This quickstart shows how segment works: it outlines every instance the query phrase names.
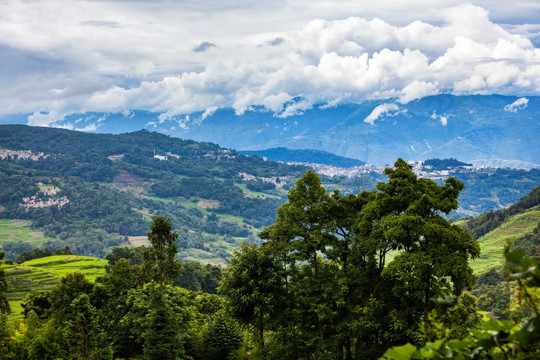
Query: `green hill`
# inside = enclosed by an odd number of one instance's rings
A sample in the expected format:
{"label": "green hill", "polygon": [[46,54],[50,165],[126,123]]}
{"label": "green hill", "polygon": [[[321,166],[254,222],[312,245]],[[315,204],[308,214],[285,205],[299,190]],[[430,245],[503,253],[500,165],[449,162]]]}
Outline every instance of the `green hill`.
{"label": "green hill", "polygon": [[[223,262],[239,244],[273,221],[276,208],[285,201],[286,190],[307,168],[300,166],[291,166],[244,155],[217,145],[180,139],[146,131],[115,135],[81,133],[67,130],[10,125],[0,127],[0,218],[8,226],[3,228],[7,233],[0,232],[0,241],[8,256],[13,259],[15,254],[30,250],[28,246],[47,245],[53,249],[67,245],[74,253],[102,257],[114,246],[135,246],[145,238],[151,216],[162,214],[171,218],[179,234],[180,256],[187,258],[198,257]],[[25,220],[19,227],[13,224],[13,220]]]}
{"label": "green hill", "polygon": [[503,250],[505,245],[509,242],[513,242],[514,246],[526,249],[529,256],[540,256],[538,248],[540,245],[540,187],[537,187],[529,194],[510,207],[499,211],[485,213],[479,216],[459,223],[463,228],[472,234],[474,238],[478,240],[481,248],[481,256],[473,262],[473,267],[477,273],[482,273],[494,267],[500,267],[503,263]]}
{"label": "green hill", "polygon": [[510,241],[515,242],[515,246],[526,247],[530,244],[523,243],[522,239],[535,234],[535,228],[537,232],[540,224],[540,205],[530,209],[508,217],[495,228],[491,231],[477,239],[481,248],[481,253],[480,257],[472,262],[472,266],[476,273],[482,273],[494,267],[498,267],[502,266],[504,262],[503,257],[503,249],[505,244]]}
{"label": "green hill", "polygon": [[83,273],[90,281],[94,281],[97,277],[105,274],[105,267],[109,262],[102,259],[86,256],[64,255],[57,255],[31,260],[18,265],[12,265],[4,264],[0,266],[6,273],[8,282],[8,291],[7,296],[12,310],[13,316],[19,317],[22,310],[21,303],[25,301],[27,293],[31,291],[49,289],[60,283],[61,278],[68,273],[79,272]]}
{"label": "green hill", "polygon": [[472,234],[477,239],[491,231],[503,223],[507,219],[512,216],[522,213],[536,206],[540,205],[540,186],[535,188],[527,195],[511,206],[506,209],[495,211],[491,211],[471,219],[464,223],[463,228]]}

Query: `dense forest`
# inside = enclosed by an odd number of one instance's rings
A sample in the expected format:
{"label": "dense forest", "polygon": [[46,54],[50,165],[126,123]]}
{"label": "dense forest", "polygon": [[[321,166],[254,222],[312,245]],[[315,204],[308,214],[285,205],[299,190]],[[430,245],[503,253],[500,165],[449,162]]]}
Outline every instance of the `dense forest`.
{"label": "dense forest", "polygon": [[445,159],[440,159],[436,158],[434,159],[428,159],[424,161],[423,161],[422,165],[425,167],[429,167],[435,170],[445,170],[452,169],[457,167],[472,166],[472,164],[465,163],[457,160],[458,159],[453,158]]}
{"label": "dense forest", "polygon": [[[379,183],[375,190],[352,194],[326,191],[316,173],[308,171],[288,193],[288,201],[278,208],[276,220],[261,233],[262,245],[244,244],[231,260],[227,269],[195,264],[182,264],[176,258],[178,233],[168,217],[153,216],[148,232],[149,248],[117,248],[108,255],[108,273],[92,284],[81,274],[68,274],[52,289],[30,293],[24,305],[24,319],[20,324],[0,315],[0,354],[6,359],[109,359],[118,358],[151,359],[374,359],[466,358],[479,359],[530,359],[540,357],[540,317],[540,261],[526,256],[524,249],[505,249],[506,265],[501,279],[496,272],[483,279],[515,286],[513,303],[505,309],[510,315],[507,319],[488,319],[478,311],[477,300],[469,291],[476,283],[469,262],[479,255],[479,246],[471,235],[443,217],[455,208],[464,184],[451,177],[442,185],[416,176],[402,159],[385,171],[389,181]],[[0,270],[0,301],[6,288],[4,274]],[[24,256],[41,255],[37,250]]]}

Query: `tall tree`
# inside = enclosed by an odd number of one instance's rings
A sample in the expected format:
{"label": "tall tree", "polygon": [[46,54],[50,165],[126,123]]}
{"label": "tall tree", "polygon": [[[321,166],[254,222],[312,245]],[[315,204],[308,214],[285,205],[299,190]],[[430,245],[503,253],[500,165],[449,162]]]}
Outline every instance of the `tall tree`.
{"label": "tall tree", "polygon": [[[475,279],[468,261],[478,256],[480,251],[478,243],[467,233],[458,226],[450,224],[442,215],[447,214],[458,207],[457,199],[464,184],[453,178],[448,178],[441,187],[431,180],[417,177],[405,161],[398,159],[392,168],[386,168],[385,173],[389,179],[387,183],[379,183],[376,197],[360,214],[359,231],[376,237],[382,249],[394,250],[400,252],[384,269],[377,297],[385,303],[380,323],[388,322],[383,336],[387,342],[412,341],[420,317],[426,330],[429,328],[429,314],[432,309],[444,310],[440,307],[442,299],[452,295],[456,297],[465,289],[469,289],[474,285]],[[392,326],[400,331],[390,330]]]}
{"label": "tall tree", "polygon": [[131,348],[133,352],[124,356],[131,358],[160,359],[173,360],[186,357],[185,348],[185,343],[189,340],[192,330],[198,326],[196,322],[197,312],[190,293],[186,290],[181,288],[174,288],[168,285],[163,288],[163,296],[157,283],[153,282],[143,287],[130,291],[126,303],[129,310],[122,320],[121,326],[129,331],[132,344]]}
{"label": "tall tree", "polygon": [[86,294],[82,294],[72,301],[70,307],[65,334],[66,341],[69,347],[69,352],[72,359],[112,359],[112,348],[105,340],[105,334],[102,330],[99,324],[96,309],[90,303],[90,297]]}
{"label": "tall tree", "polygon": [[163,295],[163,288],[165,284],[170,284],[179,276],[181,269],[181,262],[175,258],[177,251],[176,241],[178,237],[177,233],[172,231],[172,223],[169,218],[161,216],[155,216],[152,220],[148,234],[148,238],[151,244],[145,253],[144,267],[149,273],[152,279],[160,284],[160,294]]}
{"label": "tall tree", "polygon": [[231,315],[244,325],[252,325],[256,330],[257,341],[264,360],[266,356],[264,337],[264,332],[271,327],[272,321],[278,310],[282,291],[280,269],[276,261],[261,248],[254,245],[242,244],[240,252],[236,252],[234,257],[230,261],[230,265],[223,274],[222,281],[218,290],[226,296],[227,308]]}
{"label": "tall tree", "polygon": [[[260,248],[249,249],[252,254],[263,253],[267,262],[276,264],[280,288],[266,289],[283,299],[274,317],[276,343],[283,349],[289,358],[309,357],[322,358],[329,353],[336,353],[338,358],[350,359],[361,356],[371,358],[380,356],[385,345],[409,340],[417,332],[419,320],[423,320],[425,328],[429,326],[428,314],[433,309],[445,310],[440,306],[444,297],[455,296],[473,285],[474,279],[468,260],[478,255],[479,247],[469,234],[451,224],[443,216],[458,207],[457,198],[464,185],[452,177],[441,186],[430,180],[417,177],[405,161],[398,159],[393,167],[384,170],[389,179],[387,183],[379,183],[376,191],[344,196],[337,192],[330,194],[323,188],[317,175],[309,170],[289,192],[288,202],[278,209],[275,223],[261,231],[260,236],[264,241]],[[225,277],[227,284],[236,284],[236,290],[258,278],[258,272],[245,270],[253,264],[243,251],[231,260],[231,269]],[[238,304],[249,299],[240,292],[236,294]],[[393,251],[394,260],[388,262],[388,254]],[[255,325],[253,317],[245,320]]]}

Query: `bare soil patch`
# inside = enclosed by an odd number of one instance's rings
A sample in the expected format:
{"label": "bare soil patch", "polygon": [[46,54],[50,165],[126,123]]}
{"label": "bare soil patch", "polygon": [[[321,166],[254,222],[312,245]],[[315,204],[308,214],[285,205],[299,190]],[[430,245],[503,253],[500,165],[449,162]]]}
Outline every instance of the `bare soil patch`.
{"label": "bare soil patch", "polygon": [[143,192],[144,190],[144,188],[140,186],[126,185],[128,186],[117,186],[118,190],[125,192],[127,191],[131,191],[138,194]]}
{"label": "bare soil patch", "polygon": [[43,233],[41,232],[30,232],[29,235],[32,239],[39,239],[44,237]]}
{"label": "bare soil patch", "polygon": [[140,209],[134,208],[132,208],[132,210],[138,213],[149,217],[153,217],[153,215],[148,212],[145,211]]}
{"label": "bare soil patch", "polygon": [[10,221],[13,226],[17,226],[21,227],[26,226],[30,226],[31,224],[31,222],[26,220],[20,220],[14,219]]}
{"label": "bare soil patch", "polygon": [[147,236],[129,236],[128,239],[130,243],[133,247],[146,246],[148,246],[150,243]]}
{"label": "bare soil patch", "polygon": [[202,199],[198,201],[197,204],[200,208],[207,209],[215,209],[219,208],[220,204],[220,202],[215,200],[210,200]]}

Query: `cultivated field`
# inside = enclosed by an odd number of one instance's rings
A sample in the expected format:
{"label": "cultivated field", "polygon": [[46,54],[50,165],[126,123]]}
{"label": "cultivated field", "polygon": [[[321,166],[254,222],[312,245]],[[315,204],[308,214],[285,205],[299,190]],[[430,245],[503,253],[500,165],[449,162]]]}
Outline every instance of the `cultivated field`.
{"label": "cultivated field", "polygon": [[480,257],[472,262],[471,265],[475,273],[481,273],[495,266],[503,266],[503,254],[504,246],[507,241],[513,241],[522,236],[532,233],[534,229],[538,224],[540,220],[540,207],[537,206],[523,213],[511,217],[498,227],[492,231],[478,239],[481,249]]}
{"label": "cultivated field", "polygon": [[32,291],[48,289],[60,283],[61,278],[68,273],[79,272],[83,273],[89,281],[95,281],[96,278],[105,274],[105,266],[109,263],[105,260],[87,256],[65,255],[54,255],[25,262],[19,265],[0,265],[7,275],[8,285],[8,298],[12,311],[12,316],[18,318],[22,317],[21,313],[22,309],[21,305],[26,299],[26,294]]}
{"label": "cultivated field", "polygon": [[39,248],[44,243],[55,239],[44,237],[43,232],[37,231],[31,228],[31,222],[24,220],[4,220],[0,220],[0,246],[7,242],[16,242],[21,241],[29,243]]}

